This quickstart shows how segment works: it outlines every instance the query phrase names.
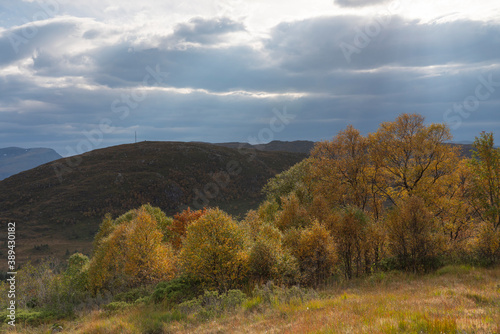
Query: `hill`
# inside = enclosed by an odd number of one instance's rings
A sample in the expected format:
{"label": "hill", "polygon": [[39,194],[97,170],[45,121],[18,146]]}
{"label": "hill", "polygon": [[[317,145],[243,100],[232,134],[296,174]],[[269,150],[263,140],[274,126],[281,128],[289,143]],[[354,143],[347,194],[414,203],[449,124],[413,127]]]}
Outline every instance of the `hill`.
{"label": "hill", "polygon": [[[262,151],[275,151],[292,152],[309,154],[314,146],[315,142],[311,141],[276,141],[278,140],[263,144],[252,145],[248,143],[233,142],[221,143],[217,143],[213,145],[231,148],[245,148],[254,149]],[[472,156],[473,145],[468,143],[449,143],[448,145],[459,147],[460,154],[464,157],[471,158]]]}
{"label": "hill", "polygon": [[[256,207],[263,198],[261,190],[268,179],[305,158],[307,154],[284,152],[272,152],[247,149],[235,149],[200,143],[160,142],[142,142],[135,144],[123,145],[97,150],[78,156],[58,160],[12,176],[0,182],[0,221],[13,220],[17,222],[17,242],[22,248],[18,250],[18,261],[52,254],[58,256],[66,252],[83,251],[89,253],[92,239],[105,213],[110,212],[114,217],[146,203],[159,207],[168,214],[172,215],[187,207],[217,206],[236,216]],[[5,240],[6,228],[1,228],[0,237]]]}
{"label": "hill", "polygon": [[231,142],[227,143],[218,143],[214,145],[232,148],[253,148],[262,151],[277,151],[292,152],[309,154],[315,143],[312,141],[276,141],[278,140],[263,144],[252,145],[248,143]]}
{"label": "hill", "polygon": [[35,148],[27,149],[15,147],[0,148],[0,181],[10,176],[36,167],[43,164],[62,158],[58,153],[51,149],[47,148]]}

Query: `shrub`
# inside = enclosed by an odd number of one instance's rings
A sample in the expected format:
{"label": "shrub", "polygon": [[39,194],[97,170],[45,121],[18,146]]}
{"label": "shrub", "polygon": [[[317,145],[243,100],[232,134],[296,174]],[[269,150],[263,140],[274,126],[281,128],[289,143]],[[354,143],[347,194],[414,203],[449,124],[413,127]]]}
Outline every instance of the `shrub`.
{"label": "shrub", "polygon": [[121,311],[128,308],[133,305],[123,301],[119,301],[117,302],[112,302],[103,306],[103,309],[107,311],[113,312],[114,311]]}
{"label": "shrub", "polygon": [[184,275],[167,282],[161,282],[157,284],[151,296],[152,300],[156,303],[164,302],[166,304],[172,306],[194,298],[202,293],[201,286],[201,281],[193,277]]}
{"label": "shrub", "polygon": [[134,288],[133,289],[120,293],[116,294],[113,299],[116,302],[121,302],[134,303],[138,300],[147,297],[151,294],[151,289],[147,287],[141,286],[142,287]]}
{"label": "shrub", "polygon": [[246,300],[245,294],[239,290],[230,290],[220,295],[217,291],[205,291],[203,295],[201,295],[197,298],[184,302],[178,305],[178,309],[185,314],[193,314],[195,313],[204,320],[219,316],[225,312],[233,312],[239,309]]}

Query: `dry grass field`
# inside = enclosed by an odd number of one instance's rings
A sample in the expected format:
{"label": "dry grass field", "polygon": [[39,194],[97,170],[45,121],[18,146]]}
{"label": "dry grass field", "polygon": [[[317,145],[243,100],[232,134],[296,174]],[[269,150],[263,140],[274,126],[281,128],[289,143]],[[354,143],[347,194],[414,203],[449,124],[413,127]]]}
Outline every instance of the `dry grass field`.
{"label": "dry grass field", "polygon": [[372,333],[500,333],[500,268],[487,269],[464,266],[447,266],[430,275],[418,276],[396,272],[375,274],[367,278],[334,284],[330,287],[318,290],[317,296],[311,299],[264,304],[257,298],[249,298],[241,307],[214,317],[202,318],[197,314],[186,314],[156,306],[140,304],[116,311],[95,311],[89,314],[83,314],[75,321],[62,321],[56,324],[47,324],[36,327],[18,325],[14,333],[52,333],[57,326],[61,326],[66,333],[162,333]]}

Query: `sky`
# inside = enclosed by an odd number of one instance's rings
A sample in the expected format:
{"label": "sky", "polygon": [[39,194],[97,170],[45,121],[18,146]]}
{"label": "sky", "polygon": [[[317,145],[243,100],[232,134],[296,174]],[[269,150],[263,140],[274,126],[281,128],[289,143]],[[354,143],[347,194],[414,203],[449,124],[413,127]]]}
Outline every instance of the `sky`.
{"label": "sky", "polygon": [[376,131],[381,122],[392,121],[401,113],[418,113],[424,115],[427,123],[447,123],[456,142],[470,142],[484,130],[500,135],[500,9],[497,0],[298,0],[142,1],[120,0],[0,0],[0,147],[50,147],[65,157],[100,148],[143,140],[265,143],[274,140],[328,140],[351,123],[364,134]]}

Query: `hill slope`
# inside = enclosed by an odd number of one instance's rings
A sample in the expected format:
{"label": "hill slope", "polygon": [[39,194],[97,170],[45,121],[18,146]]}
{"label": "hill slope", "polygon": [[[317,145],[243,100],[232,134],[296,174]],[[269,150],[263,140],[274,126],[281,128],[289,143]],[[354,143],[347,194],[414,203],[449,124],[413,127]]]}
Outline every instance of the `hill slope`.
{"label": "hill slope", "polygon": [[[146,203],[159,207],[171,215],[187,207],[218,206],[232,214],[239,214],[257,206],[262,199],[261,189],[269,178],[305,158],[306,154],[283,152],[271,152],[242,149],[238,150],[200,143],[152,142],[117,146],[93,151],[82,155],[56,161],[13,176],[0,182],[0,217],[1,221],[13,220],[17,222],[17,243],[27,248],[19,252],[21,259],[53,254],[62,255],[66,251],[85,250],[88,254],[92,239],[104,214],[109,212],[116,216]],[[6,228],[1,227],[0,238],[5,238]]]}
{"label": "hill slope", "polygon": [[0,181],[10,176],[36,167],[43,164],[62,158],[58,153],[51,149],[45,148],[37,148],[25,149],[16,147],[0,148]]}

